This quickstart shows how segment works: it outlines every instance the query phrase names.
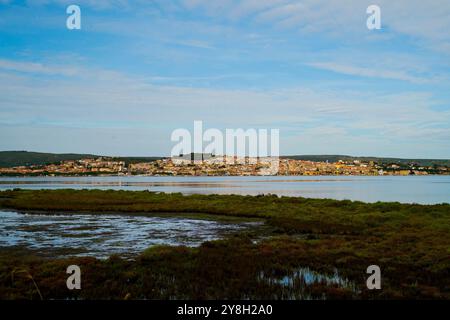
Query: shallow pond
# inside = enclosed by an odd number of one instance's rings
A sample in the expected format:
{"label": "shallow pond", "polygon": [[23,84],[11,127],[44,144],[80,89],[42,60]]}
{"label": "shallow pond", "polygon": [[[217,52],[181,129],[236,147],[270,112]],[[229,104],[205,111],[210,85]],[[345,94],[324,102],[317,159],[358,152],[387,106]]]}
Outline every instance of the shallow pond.
{"label": "shallow pond", "polygon": [[99,258],[106,258],[113,254],[118,254],[128,256],[138,254],[150,246],[159,245],[173,245],[198,246],[203,242],[222,238],[238,230],[248,228],[258,223],[254,222],[238,223],[231,223],[175,217],[151,217],[143,216],[75,214],[65,215],[48,215],[26,214],[7,211],[0,211],[0,247],[20,246],[46,253],[53,252],[55,257],[74,256],[93,256]]}
{"label": "shallow pond", "polygon": [[283,276],[275,276],[268,273],[261,272],[258,277],[259,282],[263,283],[272,287],[279,287],[279,290],[274,290],[275,294],[270,298],[275,299],[286,299],[291,300],[304,299],[308,300],[317,299],[325,299],[328,297],[324,294],[320,295],[312,294],[311,288],[319,285],[325,287],[333,287],[345,289],[354,294],[358,294],[359,291],[355,283],[340,275],[337,269],[335,269],[333,274],[323,274],[306,267],[300,267],[295,270]]}

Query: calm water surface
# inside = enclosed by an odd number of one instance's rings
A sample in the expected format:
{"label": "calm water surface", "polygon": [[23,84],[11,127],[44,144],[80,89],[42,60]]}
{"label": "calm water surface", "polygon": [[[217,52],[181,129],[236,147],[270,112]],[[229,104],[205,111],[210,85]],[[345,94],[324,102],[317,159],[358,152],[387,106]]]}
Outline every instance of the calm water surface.
{"label": "calm water surface", "polygon": [[170,218],[120,215],[92,215],[84,214],[62,215],[45,215],[27,214],[5,211],[0,211],[0,247],[21,246],[56,256],[94,256],[100,258],[106,258],[112,254],[127,255],[131,256],[141,252],[147,248],[156,245],[175,245],[198,246],[204,242],[218,239],[238,230],[244,229],[259,223],[255,222],[239,223],[230,223],[174,217]]}
{"label": "calm water surface", "polygon": [[127,176],[110,176],[103,177],[0,177],[0,190],[16,188],[37,189],[59,189],[63,188],[86,189],[144,190],[163,192],[180,192],[186,194],[230,194],[253,195],[269,193],[286,196],[298,196],[314,198],[322,198],[360,200],[365,202],[388,201],[396,201],[404,203],[419,203],[423,204],[450,203],[450,176],[378,176],[374,177],[358,176],[317,176],[313,177],[301,176],[239,177],[183,177]]}

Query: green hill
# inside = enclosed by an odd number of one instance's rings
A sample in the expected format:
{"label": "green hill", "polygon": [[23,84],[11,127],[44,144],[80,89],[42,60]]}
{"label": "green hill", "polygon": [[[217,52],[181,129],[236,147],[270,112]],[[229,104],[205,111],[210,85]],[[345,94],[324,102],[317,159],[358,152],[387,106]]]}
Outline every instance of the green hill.
{"label": "green hill", "polygon": [[96,157],[96,155],[82,154],[74,154],[70,153],[66,154],[41,153],[39,152],[16,151],[0,151],[0,167],[28,166],[31,165],[41,165],[53,163],[57,163],[64,160],[77,160],[85,158]]}
{"label": "green hill", "polygon": [[[0,167],[13,167],[18,166],[41,165],[49,164],[54,163],[58,163],[65,160],[78,160],[88,158],[98,158],[100,155],[84,154],[78,154],[72,153],[62,154],[46,153],[22,151],[0,151]],[[124,161],[128,164],[129,163],[144,162],[149,162],[157,160],[163,157],[111,157],[115,160],[120,161]]]}
{"label": "green hill", "polygon": [[286,158],[299,160],[316,161],[321,161],[336,162],[340,160],[349,161],[357,160],[366,162],[373,161],[380,164],[393,164],[393,163],[406,165],[412,163],[422,166],[431,166],[435,165],[440,166],[450,166],[450,160],[446,159],[405,159],[399,158],[377,157],[360,157],[345,155],[293,155],[291,156],[282,156],[281,158],[287,159]]}

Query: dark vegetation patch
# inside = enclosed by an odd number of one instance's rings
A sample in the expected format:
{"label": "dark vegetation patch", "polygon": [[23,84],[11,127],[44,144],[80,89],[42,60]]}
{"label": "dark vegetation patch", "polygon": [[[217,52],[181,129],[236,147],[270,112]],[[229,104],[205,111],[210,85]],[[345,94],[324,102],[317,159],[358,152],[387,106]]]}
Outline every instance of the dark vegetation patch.
{"label": "dark vegetation patch", "polygon": [[[114,256],[105,261],[92,258],[48,259],[34,256],[25,251],[0,250],[0,299],[46,299],[179,299],[290,299],[294,298],[327,299],[450,298],[448,290],[448,273],[445,279],[443,271],[418,269],[402,261],[388,262],[371,251],[364,252],[368,244],[362,242],[350,244],[343,240],[336,243],[334,239],[324,239],[320,241],[297,240],[281,237],[254,244],[244,238],[207,242],[198,248],[156,246],[145,251],[133,261]],[[288,286],[279,281],[299,268],[306,266],[320,274],[332,276],[337,267],[342,278],[351,280],[352,286],[345,286],[318,281],[309,284],[300,278],[293,278],[293,282]],[[383,271],[383,290],[370,291],[365,288],[366,275],[365,270],[369,260],[373,263],[378,263]],[[66,286],[66,267],[72,264],[80,265],[82,272],[82,291],[69,291]],[[354,250],[360,250],[359,255]]]}

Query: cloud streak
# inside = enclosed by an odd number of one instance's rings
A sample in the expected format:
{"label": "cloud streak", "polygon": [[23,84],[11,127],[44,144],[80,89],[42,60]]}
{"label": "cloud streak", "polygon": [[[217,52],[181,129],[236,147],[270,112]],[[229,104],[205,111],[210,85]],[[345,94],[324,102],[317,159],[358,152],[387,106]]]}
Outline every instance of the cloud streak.
{"label": "cloud streak", "polygon": [[399,71],[385,70],[381,70],[377,68],[362,67],[347,65],[331,62],[317,62],[313,63],[308,63],[309,66],[342,74],[363,77],[377,78],[392,79],[397,80],[406,81],[419,84],[422,83],[427,83],[433,80],[430,79],[422,78],[410,75],[405,72]]}

